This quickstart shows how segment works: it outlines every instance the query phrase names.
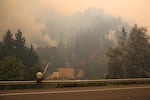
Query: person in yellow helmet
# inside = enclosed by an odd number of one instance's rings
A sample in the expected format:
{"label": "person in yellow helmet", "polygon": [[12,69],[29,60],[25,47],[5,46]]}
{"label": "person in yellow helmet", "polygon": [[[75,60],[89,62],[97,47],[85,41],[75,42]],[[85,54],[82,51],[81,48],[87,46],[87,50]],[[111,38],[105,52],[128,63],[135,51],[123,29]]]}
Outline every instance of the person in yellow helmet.
{"label": "person in yellow helmet", "polygon": [[36,78],[38,86],[40,86],[43,76],[43,73],[39,71],[39,72],[36,73]]}

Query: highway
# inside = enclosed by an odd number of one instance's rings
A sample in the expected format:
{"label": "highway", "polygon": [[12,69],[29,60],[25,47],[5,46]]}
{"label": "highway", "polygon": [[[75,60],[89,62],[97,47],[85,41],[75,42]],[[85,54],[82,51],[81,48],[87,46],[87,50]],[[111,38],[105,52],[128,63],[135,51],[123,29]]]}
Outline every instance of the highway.
{"label": "highway", "polygon": [[34,89],[16,90],[0,90],[0,100],[150,100],[150,85],[123,85],[121,86],[107,86],[89,87],[77,87],[63,88],[59,88],[41,89]]}

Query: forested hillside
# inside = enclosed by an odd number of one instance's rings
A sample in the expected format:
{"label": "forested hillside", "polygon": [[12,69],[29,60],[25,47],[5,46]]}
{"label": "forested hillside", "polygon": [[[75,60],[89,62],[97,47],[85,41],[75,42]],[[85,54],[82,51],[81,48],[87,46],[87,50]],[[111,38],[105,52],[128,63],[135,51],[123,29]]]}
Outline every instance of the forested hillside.
{"label": "forested hillside", "polygon": [[25,38],[23,36],[21,31],[19,30],[15,35],[14,37],[10,30],[9,29],[3,37],[2,41],[0,41],[0,80],[31,80],[35,79],[35,73],[39,70],[41,70],[41,66],[39,58],[32,45],[31,43],[31,46],[27,46],[26,43]]}

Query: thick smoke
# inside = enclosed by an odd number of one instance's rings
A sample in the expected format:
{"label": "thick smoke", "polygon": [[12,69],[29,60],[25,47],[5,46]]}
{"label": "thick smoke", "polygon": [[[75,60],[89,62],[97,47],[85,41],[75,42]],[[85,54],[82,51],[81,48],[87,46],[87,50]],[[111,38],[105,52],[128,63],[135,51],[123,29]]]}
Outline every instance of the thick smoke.
{"label": "thick smoke", "polygon": [[[23,32],[28,44],[33,43],[36,47],[41,46],[57,46],[60,41],[62,40],[65,42],[69,42],[69,40],[73,40],[78,34],[81,34],[86,31],[92,31],[94,34],[94,31],[102,27],[109,27],[107,32],[104,32],[104,34],[109,33],[109,31],[112,31],[119,27],[127,26],[127,24],[120,19],[122,18],[117,18],[107,14],[102,10],[100,9],[87,9],[85,12],[81,13],[79,12],[71,16],[67,16],[62,14],[57,11],[53,10],[50,6],[49,9],[48,9],[41,4],[40,5],[40,0],[36,2],[33,0],[21,1],[15,0],[9,1],[11,0],[1,0],[0,3],[0,31],[0,37],[9,29],[14,33],[19,29]],[[110,26],[106,26],[104,25],[109,25],[110,22]],[[109,36],[108,39],[111,35],[107,35]]]}
{"label": "thick smoke", "polygon": [[[43,35],[43,30],[45,30],[45,24],[43,23],[38,22],[36,14],[34,13],[36,8],[36,6],[35,7],[31,7],[34,5],[34,3],[32,0],[27,2],[27,1],[22,0],[24,1],[12,0],[13,1],[7,0],[1,0],[0,3],[0,24],[0,37],[2,37],[5,32],[9,29],[14,33],[19,29],[23,32],[28,44],[32,43],[37,46],[39,45],[44,46],[56,46],[56,41],[51,38],[51,37],[46,34]],[[37,12],[39,9],[40,8],[37,8]],[[38,4],[37,6],[39,6]],[[36,5],[36,2],[35,4]]]}
{"label": "thick smoke", "polygon": [[[114,40],[116,39],[115,34],[116,36],[116,30],[123,28],[121,27],[129,28],[128,24],[119,17],[115,17],[111,15],[108,14],[101,9],[95,8],[89,8],[82,13],[80,12],[73,14],[75,15],[69,16],[62,15],[59,13],[53,13],[41,14],[38,16],[38,20],[43,23],[45,23],[45,32],[51,37],[52,37],[58,42],[61,40],[63,40],[63,42],[68,43],[74,41],[78,35],[83,34],[93,33],[93,35],[100,34],[105,34],[109,40],[111,35],[111,39]],[[46,15],[48,16],[45,16]]]}

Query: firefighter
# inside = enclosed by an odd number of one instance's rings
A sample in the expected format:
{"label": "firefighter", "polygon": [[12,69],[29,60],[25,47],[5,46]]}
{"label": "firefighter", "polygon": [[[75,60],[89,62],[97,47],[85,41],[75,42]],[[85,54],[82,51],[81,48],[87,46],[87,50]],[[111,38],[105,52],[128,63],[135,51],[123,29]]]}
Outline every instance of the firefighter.
{"label": "firefighter", "polygon": [[36,73],[36,75],[37,85],[40,86],[41,84],[42,79],[43,77],[43,73],[39,71],[39,72]]}

